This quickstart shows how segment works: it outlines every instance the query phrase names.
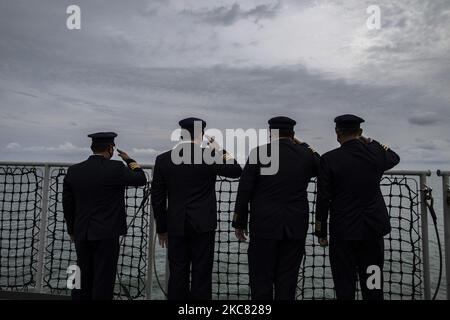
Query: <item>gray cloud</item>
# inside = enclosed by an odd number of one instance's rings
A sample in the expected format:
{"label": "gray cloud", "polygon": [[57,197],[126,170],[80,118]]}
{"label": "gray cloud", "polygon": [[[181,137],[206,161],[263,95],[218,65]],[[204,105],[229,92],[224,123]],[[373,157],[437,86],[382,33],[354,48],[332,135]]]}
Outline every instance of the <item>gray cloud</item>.
{"label": "gray cloud", "polygon": [[[263,4],[259,1],[249,0],[238,3],[206,0],[192,2],[106,1],[80,1],[83,19],[82,30],[72,32],[65,29],[65,6],[71,2],[43,0],[36,2],[17,0],[0,2],[0,144],[2,160],[78,161],[89,153],[87,134],[98,131],[115,131],[119,133],[118,146],[137,156],[140,162],[152,163],[157,152],[171,148],[170,135],[181,117],[196,116],[206,119],[209,128],[265,128],[270,117],[283,114],[298,120],[297,135],[322,153],[336,147],[333,125],[334,116],[349,112],[358,114],[366,119],[364,130],[366,134],[392,146],[402,156],[402,163],[428,163],[448,160],[450,146],[441,138],[450,136],[448,121],[450,117],[450,61],[448,57],[450,2],[441,0],[395,2],[380,0],[385,26],[379,31],[364,30],[366,1],[320,1],[321,5],[287,0],[280,4]],[[264,31],[250,22],[266,18]],[[247,22],[246,28],[241,28],[240,22]]]}
{"label": "gray cloud", "polygon": [[155,156],[161,152],[152,148],[132,148],[132,152],[135,154],[142,155],[150,155]]}
{"label": "gray cloud", "polygon": [[64,143],[56,146],[27,146],[25,147],[15,142],[11,142],[6,145],[4,149],[10,151],[15,152],[38,153],[56,153],[71,154],[75,154],[81,152],[88,152],[90,149],[87,147],[78,147],[73,144],[69,142]]}
{"label": "gray cloud", "polygon": [[[303,68],[268,68],[234,69],[225,67],[207,68],[146,68],[116,67],[97,65],[88,67],[59,66],[54,69],[50,67],[51,77],[31,79],[20,84],[25,95],[16,93],[15,87],[3,91],[3,115],[0,119],[0,143],[10,143],[11,135],[18,136],[18,143],[22,144],[31,140],[32,145],[38,145],[44,140],[58,146],[62,141],[72,141],[78,145],[88,145],[86,134],[96,131],[118,131],[120,147],[139,155],[146,162],[152,162],[157,151],[171,148],[170,133],[175,129],[180,118],[193,115],[205,118],[209,128],[265,128],[269,117],[284,114],[298,119],[297,134],[304,140],[313,142],[315,148],[324,153],[335,145],[332,119],[338,114],[351,112],[359,114],[367,120],[366,129],[369,135],[395,146],[401,146],[411,138],[444,134],[448,132],[446,124],[437,123],[432,131],[417,130],[410,132],[408,127],[411,123],[403,114],[410,113],[417,118],[428,118],[432,115],[448,116],[450,112],[442,107],[442,102],[429,96],[424,92],[408,88],[372,86],[328,79],[318,74],[311,73]],[[424,101],[437,110],[428,114],[420,114]],[[13,85],[0,80],[0,89]],[[32,114],[37,107],[40,113]],[[15,118],[5,118],[9,113]],[[2,74],[7,77],[14,74]]]}
{"label": "gray cloud", "polygon": [[424,126],[433,126],[437,124],[443,120],[441,115],[438,114],[434,112],[421,112],[415,114],[408,118],[408,121],[412,124],[413,124]]}
{"label": "gray cloud", "polygon": [[[7,157],[3,156],[3,159],[15,161],[19,159],[25,159],[22,157],[26,156],[28,161],[34,161],[47,160],[51,157],[59,161],[70,162],[74,160],[72,159],[87,157],[91,152],[90,147],[85,146],[81,147],[70,142],[66,142],[58,145],[33,145],[23,146],[16,142],[10,142],[0,149],[2,152],[7,154]],[[129,150],[130,153],[148,161],[153,162],[156,156],[161,152],[152,148],[145,148],[131,147]]]}
{"label": "gray cloud", "polygon": [[252,19],[256,22],[262,19],[270,19],[276,16],[281,6],[281,2],[276,3],[278,4],[273,5],[261,4],[263,5],[258,5],[249,10],[245,10],[241,8],[240,4],[235,3],[230,6],[221,6],[197,11],[187,10],[183,10],[180,14],[189,16],[198,21],[214,25],[230,26],[238,21],[246,19]]}
{"label": "gray cloud", "polygon": [[168,0],[153,0],[149,2],[148,2],[140,12],[143,16],[152,17],[158,14],[161,10],[161,9],[165,8],[170,5]]}
{"label": "gray cloud", "polygon": [[400,147],[398,151],[402,154],[402,160],[405,164],[409,163],[413,163],[440,164],[445,166],[450,160],[450,140],[446,139],[427,139],[417,138],[413,142],[406,145]]}

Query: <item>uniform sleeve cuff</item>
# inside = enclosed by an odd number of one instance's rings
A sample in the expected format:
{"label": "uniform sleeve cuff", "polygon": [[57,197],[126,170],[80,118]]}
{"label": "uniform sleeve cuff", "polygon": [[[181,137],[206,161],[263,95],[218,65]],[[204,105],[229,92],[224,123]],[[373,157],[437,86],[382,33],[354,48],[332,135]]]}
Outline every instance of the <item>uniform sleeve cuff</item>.
{"label": "uniform sleeve cuff", "polygon": [[156,233],[160,234],[162,233],[166,233],[167,231],[167,225],[164,223],[160,223],[158,224],[157,222],[156,229]]}
{"label": "uniform sleeve cuff", "polygon": [[239,223],[233,222],[232,225],[233,228],[238,229],[247,229],[245,225],[244,227],[244,225]]}
{"label": "uniform sleeve cuff", "polygon": [[232,226],[233,228],[238,229],[247,229],[247,221],[240,221],[239,219],[239,215],[238,213],[234,213],[233,217]]}
{"label": "uniform sleeve cuff", "polygon": [[128,160],[125,160],[128,166],[131,170],[141,169],[141,167],[135,160],[131,159],[126,159]]}
{"label": "uniform sleeve cuff", "polygon": [[315,231],[314,233],[317,237],[322,238],[326,238],[327,236],[327,224],[323,224],[319,221],[316,221],[315,224]]}

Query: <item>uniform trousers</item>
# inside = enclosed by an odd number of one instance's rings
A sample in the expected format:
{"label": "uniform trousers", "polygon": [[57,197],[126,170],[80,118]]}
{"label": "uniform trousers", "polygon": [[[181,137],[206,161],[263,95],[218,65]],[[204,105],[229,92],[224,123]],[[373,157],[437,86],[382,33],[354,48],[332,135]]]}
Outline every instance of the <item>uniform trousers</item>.
{"label": "uniform trousers", "polygon": [[169,232],[168,245],[169,273],[168,296],[168,300],[212,300],[212,273],[214,256],[215,240],[215,231],[197,233],[188,221],[185,224],[185,232],[184,236],[171,236]]}
{"label": "uniform trousers", "polygon": [[[330,261],[333,279],[338,300],[355,300],[356,281],[358,276],[363,300],[383,300],[383,275],[384,253],[384,238],[379,238],[372,240],[336,240],[330,239]],[[368,269],[369,266],[375,266],[379,268],[379,281],[380,285],[379,289],[372,285],[368,288],[367,283],[368,278],[375,274],[373,269]],[[368,279],[371,284],[373,279]]]}
{"label": "uniform trousers", "polygon": [[75,240],[75,247],[77,255],[77,264],[81,272],[81,289],[72,289],[72,298],[75,300],[112,300],[113,296],[119,253],[119,237],[113,237],[115,238],[97,240],[93,241],[89,240]]}
{"label": "uniform trousers", "polygon": [[305,239],[268,239],[252,237],[249,244],[248,253],[250,284],[251,296],[252,300],[291,300],[295,300],[296,291],[300,265],[305,251]]}

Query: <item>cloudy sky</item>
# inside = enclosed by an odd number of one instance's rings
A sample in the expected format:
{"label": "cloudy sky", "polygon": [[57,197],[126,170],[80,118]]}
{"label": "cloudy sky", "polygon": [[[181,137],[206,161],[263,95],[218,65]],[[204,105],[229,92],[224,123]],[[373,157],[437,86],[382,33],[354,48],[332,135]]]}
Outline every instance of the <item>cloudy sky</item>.
{"label": "cloudy sky", "polygon": [[[117,144],[141,162],[152,163],[156,154],[171,147],[170,135],[182,117],[191,116],[203,117],[211,128],[265,128],[268,118],[284,114],[297,120],[296,134],[323,153],[337,146],[334,135],[333,118],[342,113],[355,113],[366,119],[364,127],[366,134],[390,145],[402,158],[401,168],[450,168],[450,1],[446,0],[344,0],[265,0],[261,1],[163,0],[70,0],[0,0],[0,160],[33,161],[80,161],[89,154],[87,134],[98,131],[115,131],[119,133]],[[81,7],[81,30],[67,30],[66,7],[75,3]],[[370,30],[366,24],[369,14],[365,11],[370,4],[381,8],[381,30]]]}

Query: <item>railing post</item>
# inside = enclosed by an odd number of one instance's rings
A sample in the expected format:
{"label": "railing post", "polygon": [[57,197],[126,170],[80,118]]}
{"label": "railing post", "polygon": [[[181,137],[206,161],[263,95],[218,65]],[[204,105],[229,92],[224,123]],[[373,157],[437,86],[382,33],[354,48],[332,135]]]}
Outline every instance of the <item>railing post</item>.
{"label": "railing post", "polygon": [[168,294],[169,280],[170,272],[168,256],[168,249],[166,249],[166,257],[165,274],[165,289],[167,297],[165,298],[168,298]]}
{"label": "railing post", "polygon": [[444,172],[438,171],[437,174],[442,177],[442,185],[443,195],[442,194],[443,205],[444,232],[445,258],[445,264],[446,284],[446,288],[447,300],[450,300],[450,187],[449,178],[450,172]]}
{"label": "railing post", "polygon": [[424,300],[431,300],[430,270],[429,249],[428,224],[428,218],[426,201],[425,197],[426,179],[426,175],[421,173],[420,178],[420,204],[421,214],[422,248],[423,269],[424,283]]}
{"label": "railing post", "polygon": [[43,289],[44,265],[45,251],[46,233],[48,206],[49,195],[50,175],[50,165],[46,164],[44,167],[44,177],[42,195],[42,207],[39,236],[39,244],[36,279],[36,283],[35,292],[41,293]]}
{"label": "railing post", "polygon": [[147,300],[151,300],[153,280],[153,265],[155,257],[154,242],[154,223],[153,212],[152,207],[150,202],[148,202],[149,210],[149,225],[148,238],[149,236],[148,245],[148,264],[147,271],[146,294],[146,298]]}

